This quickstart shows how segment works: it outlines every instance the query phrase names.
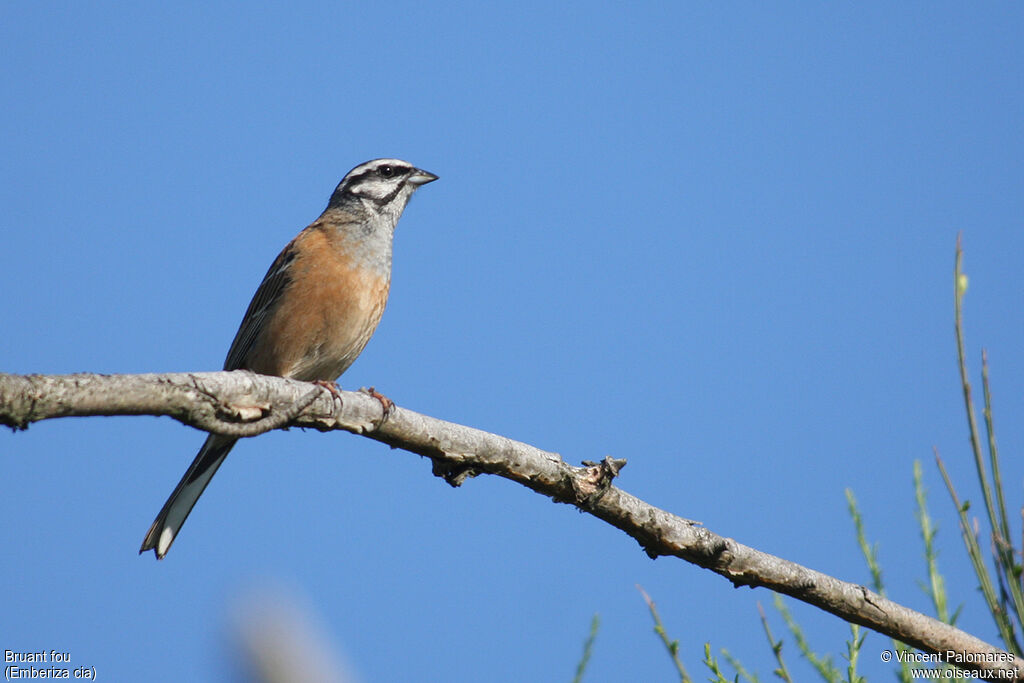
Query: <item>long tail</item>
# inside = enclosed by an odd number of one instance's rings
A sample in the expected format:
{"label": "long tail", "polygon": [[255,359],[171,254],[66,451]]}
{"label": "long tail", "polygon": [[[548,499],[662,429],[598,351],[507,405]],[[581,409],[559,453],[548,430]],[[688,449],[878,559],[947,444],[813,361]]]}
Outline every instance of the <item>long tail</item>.
{"label": "long tail", "polygon": [[151,549],[155,552],[157,559],[163,559],[195,504],[238,439],[211,434],[205,442],[191,465],[165,504],[147,533],[140,549],[140,554]]}

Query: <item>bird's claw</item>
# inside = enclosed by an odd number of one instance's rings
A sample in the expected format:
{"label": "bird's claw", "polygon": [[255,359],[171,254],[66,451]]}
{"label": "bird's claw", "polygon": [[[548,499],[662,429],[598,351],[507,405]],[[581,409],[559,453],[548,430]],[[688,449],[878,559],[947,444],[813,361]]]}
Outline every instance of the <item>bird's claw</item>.
{"label": "bird's claw", "polygon": [[333,397],[343,404],[343,402],[341,394],[337,384],[326,380],[316,380],[312,383],[329,391]]}
{"label": "bird's claw", "polygon": [[373,386],[368,389],[364,389],[363,391],[380,402],[383,409],[383,415],[380,424],[383,424],[391,415],[395,407],[394,402],[390,399],[377,391]]}

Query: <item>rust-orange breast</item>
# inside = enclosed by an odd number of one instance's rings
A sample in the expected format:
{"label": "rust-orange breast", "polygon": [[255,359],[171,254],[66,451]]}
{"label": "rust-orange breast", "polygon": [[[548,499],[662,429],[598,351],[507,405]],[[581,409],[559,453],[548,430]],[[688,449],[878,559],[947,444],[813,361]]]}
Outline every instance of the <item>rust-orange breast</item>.
{"label": "rust-orange breast", "polygon": [[246,367],[258,373],[276,375],[309,381],[316,380],[334,381],[351,365],[370,339],[384,311],[389,291],[389,273],[381,273],[347,256],[346,235],[315,223],[302,232],[295,240],[296,257],[290,266],[289,281],[250,354]]}

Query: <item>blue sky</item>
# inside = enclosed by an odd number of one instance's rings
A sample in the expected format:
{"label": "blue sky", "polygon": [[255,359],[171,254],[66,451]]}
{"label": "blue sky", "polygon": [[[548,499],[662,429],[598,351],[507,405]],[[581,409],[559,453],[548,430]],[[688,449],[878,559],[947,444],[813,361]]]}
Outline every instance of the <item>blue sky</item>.
{"label": "blue sky", "polygon": [[[29,373],[217,370],[251,296],[276,252],[319,213],[343,173],[371,157],[400,156],[442,177],[416,195],[397,231],[391,301],[375,338],[340,382],[347,388],[374,385],[402,406],[555,450],[572,462],[611,455],[629,459],[618,484],[633,494],[750,545],[848,580],[867,583],[842,494],[849,486],[859,498],[894,600],[927,611],[911,486],[912,462],[921,458],[940,530],[941,565],[966,629],[995,642],[930,453],[939,448],[966,498],[978,501],[956,376],[951,287],[955,236],[962,230],[970,283],[965,312],[972,363],[988,347],[1008,500],[1020,506],[1023,392],[1024,114],[1023,9],[1010,3],[686,4],[431,3],[168,6],[39,3],[0,7],[2,234],[0,371]],[[0,438],[4,475],[1,649],[64,651],[108,680],[222,680],[237,676],[232,626],[239,605],[261,605],[269,586],[315,612],[325,638],[360,680],[570,680],[593,613],[603,620],[587,681],[668,680],[673,675],[634,584],[651,593],[691,672],[700,679],[704,641],[730,651],[767,681],[774,666],[755,609],[772,598],[673,559],[650,560],[620,531],[505,481],[482,476],[455,490],[430,475],[429,461],[350,435],[278,431],[238,445],[162,563],[135,554],[144,532],[204,439],[167,418],[53,420]],[[848,628],[834,617],[791,603],[821,651],[843,652]],[[889,641],[871,634],[861,661],[874,680],[892,675],[877,659]],[[807,677],[788,636],[788,661]]]}

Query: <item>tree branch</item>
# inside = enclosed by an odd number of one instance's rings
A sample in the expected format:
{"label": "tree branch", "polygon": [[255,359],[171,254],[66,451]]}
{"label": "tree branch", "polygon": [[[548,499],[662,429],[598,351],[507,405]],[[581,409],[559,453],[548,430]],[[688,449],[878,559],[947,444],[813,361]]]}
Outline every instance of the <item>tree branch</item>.
{"label": "tree branch", "polygon": [[239,372],[124,375],[0,375],[0,423],[20,430],[39,420],[68,416],[164,415],[206,431],[241,437],[289,426],[350,431],[432,459],[434,473],[455,487],[482,472],[510,479],[559,502],[571,504],[615,526],[634,538],[650,557],[675,556],[724,576],[736,586],[765,587],[814,605],[849,622],[860,624],[928,652],[941,654],[947,663],[972,670],[1024,672],[1024,662],[962,631],[886,599],[860,585],[851,584],[717,535],[697,523],[656,508],[611,484],[626,460],[606,459],[579,467],[570,466],[558,455],[501,436],[441,420],[398,407],[385,416],[382,403],[367,392],[339,392],[340,402],[326,388],[298,381]]}

